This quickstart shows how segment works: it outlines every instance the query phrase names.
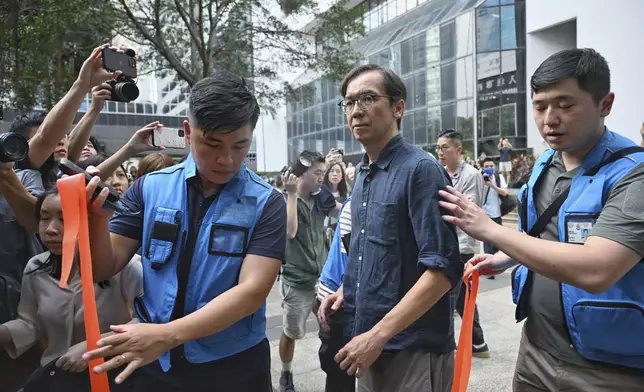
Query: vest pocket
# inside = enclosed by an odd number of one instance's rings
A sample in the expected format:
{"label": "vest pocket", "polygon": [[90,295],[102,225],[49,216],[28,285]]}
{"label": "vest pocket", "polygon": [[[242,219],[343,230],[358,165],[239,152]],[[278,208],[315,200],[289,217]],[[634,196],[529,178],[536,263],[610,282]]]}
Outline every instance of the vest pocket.
{"label": "vest pocket", "polygon": [[644,310],[639,304],[629,301],[580,301],[573,306],[572,313],[579,340],[577,346],[583,350],[582,355],[588,359],[612,363],[615,356],[633,356],[644,357],[644,341],[641,337],[644,330]]}
{"label": "vest pocket", "polygon": [[181,211],[160,207],[156,211],[155,216],[150,233],[150,237],[148,245],[145,251],[145,256],[150,262],[153,269],[159,269],[170,259],[176,244],[180,227],[181,215]]}
{"label": "vest pocket", "polygon": [[210,232],[210,236],[208,250],[208,254],[229,257],[244,257],[246,252],[246,245],[248,241],[249,233],[249,229],[244,227],[220,224],[212,224]]}

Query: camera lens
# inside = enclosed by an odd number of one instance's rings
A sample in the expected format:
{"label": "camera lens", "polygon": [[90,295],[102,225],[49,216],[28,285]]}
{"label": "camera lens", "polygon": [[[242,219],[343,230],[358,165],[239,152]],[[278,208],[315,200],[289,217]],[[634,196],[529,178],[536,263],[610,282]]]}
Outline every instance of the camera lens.
{"label": "camera lens", "polygon": [[29,145],[27,139],[21,135],[14,133],[6,133],[1,135],[0,136],[0,162],[13,162],[22,160],[26,157],[29,149]]}
{"label": "camera lens", "polygon": [[118,101],[128,102],[133,101],[137,99],[139,95],[139,90],[135,83],[129,82],[121,82],[116,84],[114,87],[114,92],[116,97]]}

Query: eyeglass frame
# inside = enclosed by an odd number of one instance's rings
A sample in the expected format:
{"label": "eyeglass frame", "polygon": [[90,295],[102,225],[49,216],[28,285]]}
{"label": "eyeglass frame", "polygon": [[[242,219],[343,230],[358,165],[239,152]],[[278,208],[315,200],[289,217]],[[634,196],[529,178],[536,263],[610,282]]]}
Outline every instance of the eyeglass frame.
{"label": "eyeglass frame", "polygon": [[[364,93],[353,99],[342,99],[337,105],[345,114],[349,114],[348,108],[347,101],[358,105],[362,110],[366,110],[366,108],[371,106],[376,100],[375,98],[387,98],[392,101],[401,99],[403,98],[398,98],[386,95],[382,95],[374,93]],[[362,101],[364,97],[369,97],[375,101],[368,105],[365,105],[363,101]],[[354,106],[350,109],[352,110],[356,107]]]}

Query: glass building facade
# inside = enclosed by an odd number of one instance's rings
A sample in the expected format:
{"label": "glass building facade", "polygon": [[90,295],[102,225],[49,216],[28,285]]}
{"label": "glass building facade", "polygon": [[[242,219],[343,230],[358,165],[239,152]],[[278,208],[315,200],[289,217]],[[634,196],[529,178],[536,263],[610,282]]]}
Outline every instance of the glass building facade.
{"label": "glass building facade", "polygon": [[[522,1],[500,0],[368,0],[363,18],[368,34],[354,44],[354,49],[364,54],[364,63],[373,63],[393,68],[403,79],[407,89],[406,108],[402,123],[402,134],[405,139],[428,150],[433,149],[437,136],[442,129],[455,129],[461,132],[471,152],[474,142],[478,141],[478,150],[495,156],[499,137],[508,137],[516,149],[526,147],[525,106],[525,6]],[[348,160],[357,161],[363,152],[360,144],[354,140],[347,126],[345,116],[337,105],[340,99],[339,82],[317,79],[300,87],[295,98],[287,103],[287,117],[288,157],[290,162],[304,149],[325,153],[331,148],[343,149]]]}

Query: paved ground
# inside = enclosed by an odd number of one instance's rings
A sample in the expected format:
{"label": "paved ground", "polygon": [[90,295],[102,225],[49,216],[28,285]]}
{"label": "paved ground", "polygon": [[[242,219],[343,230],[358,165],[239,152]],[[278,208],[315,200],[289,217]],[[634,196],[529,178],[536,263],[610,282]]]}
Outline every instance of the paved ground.
{"label": "paved ground", "polygon": [[[474,359],[468,392],[511,392],[511,383],[520,337],[521,326],[514,322],[514,309],[510,294],[510,275],[508,271],[494,280],[482,279],[478,300],[480,318],[491,353],[491,359]],[[324,392],[324,374],[319,368],[317,353],[319,342],[317,335],[318,325],[312,315],[307,324],[307,336],[302,340],[297,342],[293,367],[296,388],[298,392]],[[277,283],[268,298],[267,307],[268,324],[266,329],[271,342],[273,379],[276,388],[281,368],[278,350],[279,337],[281,333],[281,301]],[[460,318],[456,316],[456,326],[460,329]]]}

